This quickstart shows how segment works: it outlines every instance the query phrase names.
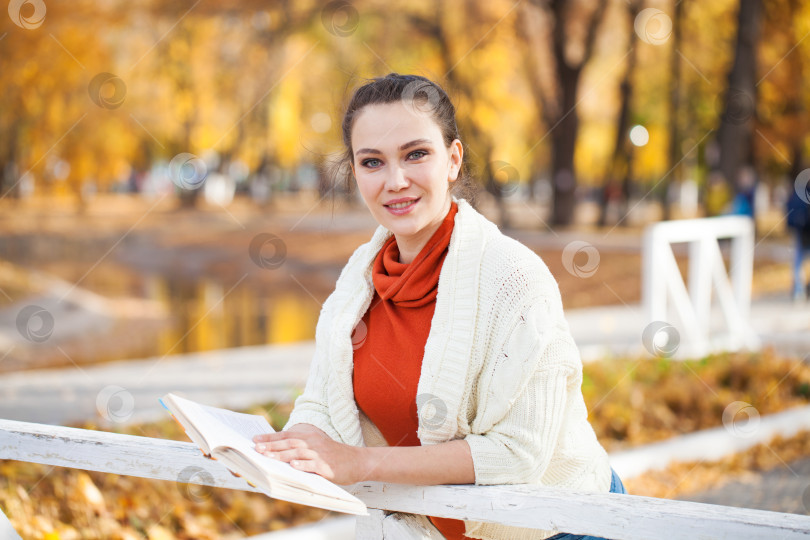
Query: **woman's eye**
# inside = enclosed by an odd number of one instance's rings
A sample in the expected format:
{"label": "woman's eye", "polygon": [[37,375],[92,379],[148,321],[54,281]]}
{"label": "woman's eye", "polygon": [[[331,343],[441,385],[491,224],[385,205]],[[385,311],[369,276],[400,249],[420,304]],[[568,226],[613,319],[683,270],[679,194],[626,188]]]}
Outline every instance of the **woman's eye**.
{"label": "woman's eye", "polygon": [[371,167],[373,168],[378,166],[380,162],[380,160],[376,159],[368,159],[364,161],[363,160],[362,165],[366,167]]}
{"label": "woman's eye", "polygon": [[419,159],[427,155],[427,152],[423,150],[417,150],[415,151],[410,153],[408,157],[412,157],[415,159]]}

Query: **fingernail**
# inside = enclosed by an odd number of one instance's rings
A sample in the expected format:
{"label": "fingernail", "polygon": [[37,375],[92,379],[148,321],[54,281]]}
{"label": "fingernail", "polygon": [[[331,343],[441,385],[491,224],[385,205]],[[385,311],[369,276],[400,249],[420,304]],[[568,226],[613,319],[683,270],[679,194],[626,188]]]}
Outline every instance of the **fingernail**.
{"label": "fingernail", "polygon": [[259,444],[261,445],[256,445],[255,449],[260,452],[262,452],[267,449],[266,448],[265,445],[263,445]]}

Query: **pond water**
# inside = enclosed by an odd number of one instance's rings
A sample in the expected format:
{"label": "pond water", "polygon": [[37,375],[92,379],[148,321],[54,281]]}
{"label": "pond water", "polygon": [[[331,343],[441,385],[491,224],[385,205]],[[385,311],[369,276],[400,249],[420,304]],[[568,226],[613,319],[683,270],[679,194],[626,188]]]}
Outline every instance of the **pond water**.
{"label": "pond water", "polygon": [[[56,277],[72,285],[134,308],[131,313],[104,329],[76,336],[67,343],[44,343],[37,348],[35,366],[64,362],[66,354],[79,363],[186,353],[243,346],[291,342],[314,339],[315,328],[321,305],[333,288],[340,268],[333,265],[308,265],[292,260],[271,271],[259,268],[246,257],[212,245],[184,246],[182,256],[177,258],[177,249],[162,249],[158,243],[133,235],[112,248],[116,238],[74,239],[56,235],[6,235],[0,238],[0,258],[21,268]],[[24,293],[13,293],[0,308],[9,309],[11,305],[26,299]]]}

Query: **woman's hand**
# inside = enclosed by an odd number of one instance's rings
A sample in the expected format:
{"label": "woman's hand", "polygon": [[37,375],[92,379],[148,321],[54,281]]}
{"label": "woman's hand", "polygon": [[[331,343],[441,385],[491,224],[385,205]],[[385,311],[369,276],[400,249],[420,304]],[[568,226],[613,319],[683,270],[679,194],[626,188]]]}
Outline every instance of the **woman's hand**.
{"label": "woman's hand", "polygon": [[268,457],[289,463],[294,469],[318,474],[335,483],[345,485],[360,481],[361,459],[362,448],[347,445],[334,441],[318,428],[305,424],[299,424],[287,431],[265,434],[254,437],[257,451]]}

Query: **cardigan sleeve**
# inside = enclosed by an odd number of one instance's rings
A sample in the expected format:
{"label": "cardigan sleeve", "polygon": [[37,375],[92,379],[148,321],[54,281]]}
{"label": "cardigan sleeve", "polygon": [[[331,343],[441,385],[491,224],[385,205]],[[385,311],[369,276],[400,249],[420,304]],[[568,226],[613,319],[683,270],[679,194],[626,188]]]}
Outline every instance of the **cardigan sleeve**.
{"label": "cardigan sleeve", "polygon": [[571,402],[581,390],[581,362],[578,351],[564,320],[558,287],[545,266],[533,265],[511,273],[503,289],[511,291],[509,302],[497,302],[507,307],[499,314],[508,320],[506,331],[493,338],[477,381],[474,398],[477,402],[470,432],[465,438],[470,446],[477,484],[539,483],[550,463],[561,434]]}
{"label": "cardigan sleeve", "polygon": [[353,311],[352,305],[360,299],[370,302],[373,289],[367,274],[371,262],[381,246],[391,233],[380,225],[370,241],[357,248],[341,272],[334,290],[323,304],[316,327],[315,338],[315,352],[304,392],[297,398],[285,430],[299,423],[310,423],[322,430],[333,440],[347,444],[358,445],[358,436],[362,442],[361,427],[358,421],[358,410],[354,400],[351,382],[351,329],[346,326],[348,313]]}
{"label": "cardigan sleeve", "polygon": [[304,391],[295,401],[293,410],[286,425],[282,429],[287,430],[297,424],[310,424],[324,431],[328,436],[334,440],[340,441],[340,437],[332,422],[328,404],[327,390],[329,382],[329,374],[328,357],[324,350],[327,346],[329,319],[326,315],[328,300],[321,312],[316,328],[316,342],[315,353],[311,363],[310,370]]}
{"label": "cardigan sleeve", "polygon": [[294,408],[284,429],[285,431],[298,424],[311,424],[324,432],[333,440],[340,441],[340,437],[332,423],[326,402],[326,396],[324,390],[326,386],[326,378],[318,365],[319,359],[316,353],[307,383],[304,392],[295,400]]}
{"label": "cardigan sleeve", "polygon": [[526,483],[538,483],[551,460],[553,449],[559,436],[567,398],[570,369],[562,365],[535,371],[524,389],[501,419],[484,433],[472,433],[464,437],[471,449],[475,475],[475,483],[479,485]]}

